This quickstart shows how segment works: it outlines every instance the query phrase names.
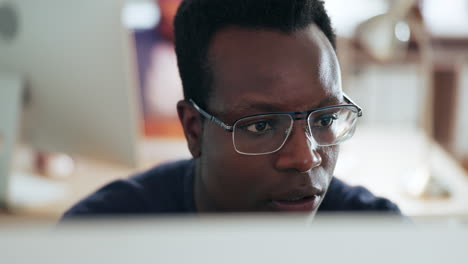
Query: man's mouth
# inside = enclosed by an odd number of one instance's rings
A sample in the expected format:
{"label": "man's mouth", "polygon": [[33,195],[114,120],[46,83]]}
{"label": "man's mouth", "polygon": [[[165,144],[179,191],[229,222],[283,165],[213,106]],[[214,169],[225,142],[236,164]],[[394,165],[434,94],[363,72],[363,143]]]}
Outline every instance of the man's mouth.
{"label": "man's mouth", "polygon": [[274,209],[280,211],[303,212],[311,212],[317,209],[321,199],[322,195],[313,195],[309,196],[296,196],[288,197],[271,201],[271,204]]}

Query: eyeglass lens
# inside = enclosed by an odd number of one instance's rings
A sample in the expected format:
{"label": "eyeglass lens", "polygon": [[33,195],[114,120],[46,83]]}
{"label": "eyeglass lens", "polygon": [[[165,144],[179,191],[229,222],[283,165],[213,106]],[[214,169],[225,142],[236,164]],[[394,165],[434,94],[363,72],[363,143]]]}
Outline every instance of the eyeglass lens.
{"label": "eyeglass lens", "polygon": [[[288,114],[266,114],[240,119],[234,124],[233,139],[234,147],[239,153],[248,154],[264,154],[274,152],[280,149],[286,141],[292,129],[294,121],[292,116]],[[351,137],[354,131],[355,126],[358,114],[356,108],[343,106],[312,112],[308,118],[308,122],[309,128],[307,132],[320,146],[324,146],[337,144]]]}

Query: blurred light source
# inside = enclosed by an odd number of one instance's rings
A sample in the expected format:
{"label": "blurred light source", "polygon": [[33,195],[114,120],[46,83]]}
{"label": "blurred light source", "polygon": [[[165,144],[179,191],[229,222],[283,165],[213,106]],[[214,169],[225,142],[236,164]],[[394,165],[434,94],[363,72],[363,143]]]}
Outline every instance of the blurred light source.
{"label": "blurred light source", "polygon": [[395,35],[395,37],[399,40],[403,42],[408,42],[410,38],[410,29],[407,23],[400,21],[395,26],[395,31],[394,29]]}
{"label": "blurred light source", "polygon": [[415,19],[411,12],[411,8],[416,5],[417,0],[393,0],[386,13],[372,17],[364,21],[356,27],[356,38],[370,55],[376,59],[382,62],[398,59],[402,59],[406,53],[409,44],[408,43],[413,27],[410,28],[410,21],[415,25]]}
{"label": "blurred light source", "polygon": [[374,58],[379,61],[385,62],[394,59],[401,59],[405,54],[407,48],[408,42],[400,39],[407,37],[409,40],[410,30],[406,23],[388,14],[382,14],[369,19],[360,24],[356,29],[356,36],[358,40],[364,48],[366,52],[370,54]]}
{"label": "blurred light source", "polygon": [[153,1],[128,1],[125,5],[123,9],[122,16],[122,21],[125,26],[130,29],[137,30],[153,29],[159,22],[161,18],[161,13],[158,5]]}

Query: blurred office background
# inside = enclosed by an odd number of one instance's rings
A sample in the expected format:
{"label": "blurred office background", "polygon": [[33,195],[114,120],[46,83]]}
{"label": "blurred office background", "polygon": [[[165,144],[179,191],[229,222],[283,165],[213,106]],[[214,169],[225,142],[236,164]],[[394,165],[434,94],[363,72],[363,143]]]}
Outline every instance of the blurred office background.
{"label": "blurred office background", "polygon": [[[365,186],[378,195],[386,196],[398,203],[404,213],[410,216],[443,216],[468,215],[468,118],[468,45],[468,0],[421,0],[417,1],[379,0],[325,0],[325,4],[334,25],[338,39],[337,51],[342,70],[343,88],[365,111],[354,138],[344,144],[335,175],[353,184]],[[183,97],[173,45],[173,33],[172,22],[180,0],[128,0],[121,14],[122,22],[131,34],[133,56],[137,83],[134,87],[138,99],[140,135],[137,144],[137,166],[131,166],[117,162],[104,161],[80,154],[66,153],[73,158],[54,153],[39,153],[19,139],[14,154],[10,176],[12,185],[10,192],[21,204],[8,212],[19,215],[42,215],[58,218],[65,209],[108,181],[135,173],[168,160],[190,157],[177,116],[175,103]],[[30,180],[18,182],[14,180],[17,170],[30,172]],[[21,197],[28,192],[31,198]],[[38,193],[37,198],[30,193]]]}

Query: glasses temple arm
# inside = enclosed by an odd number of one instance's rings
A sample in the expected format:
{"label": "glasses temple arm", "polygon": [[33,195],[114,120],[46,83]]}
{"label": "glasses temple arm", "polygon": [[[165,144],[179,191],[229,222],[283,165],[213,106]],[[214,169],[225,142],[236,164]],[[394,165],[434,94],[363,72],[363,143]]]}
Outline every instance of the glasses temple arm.
{"label": "glasses temple arm", "polygon": [[233,127],[231,126],[226,125],[226,124],[212,115],[208,113],[201,108],[191,99],[189,99],[190,102],[199,113],[203,116],[216,124],[220,126],[224,129],[228,131],[233,131]]}
{"label": "glasses temple arm", "polygon": [[349,98],[347,94],[343,92],[343,96],[346,101],[351,104],[357,107],[358,109],[358,115],[359,117],[362,116],[362,108],[358,105],[352,100]]}

